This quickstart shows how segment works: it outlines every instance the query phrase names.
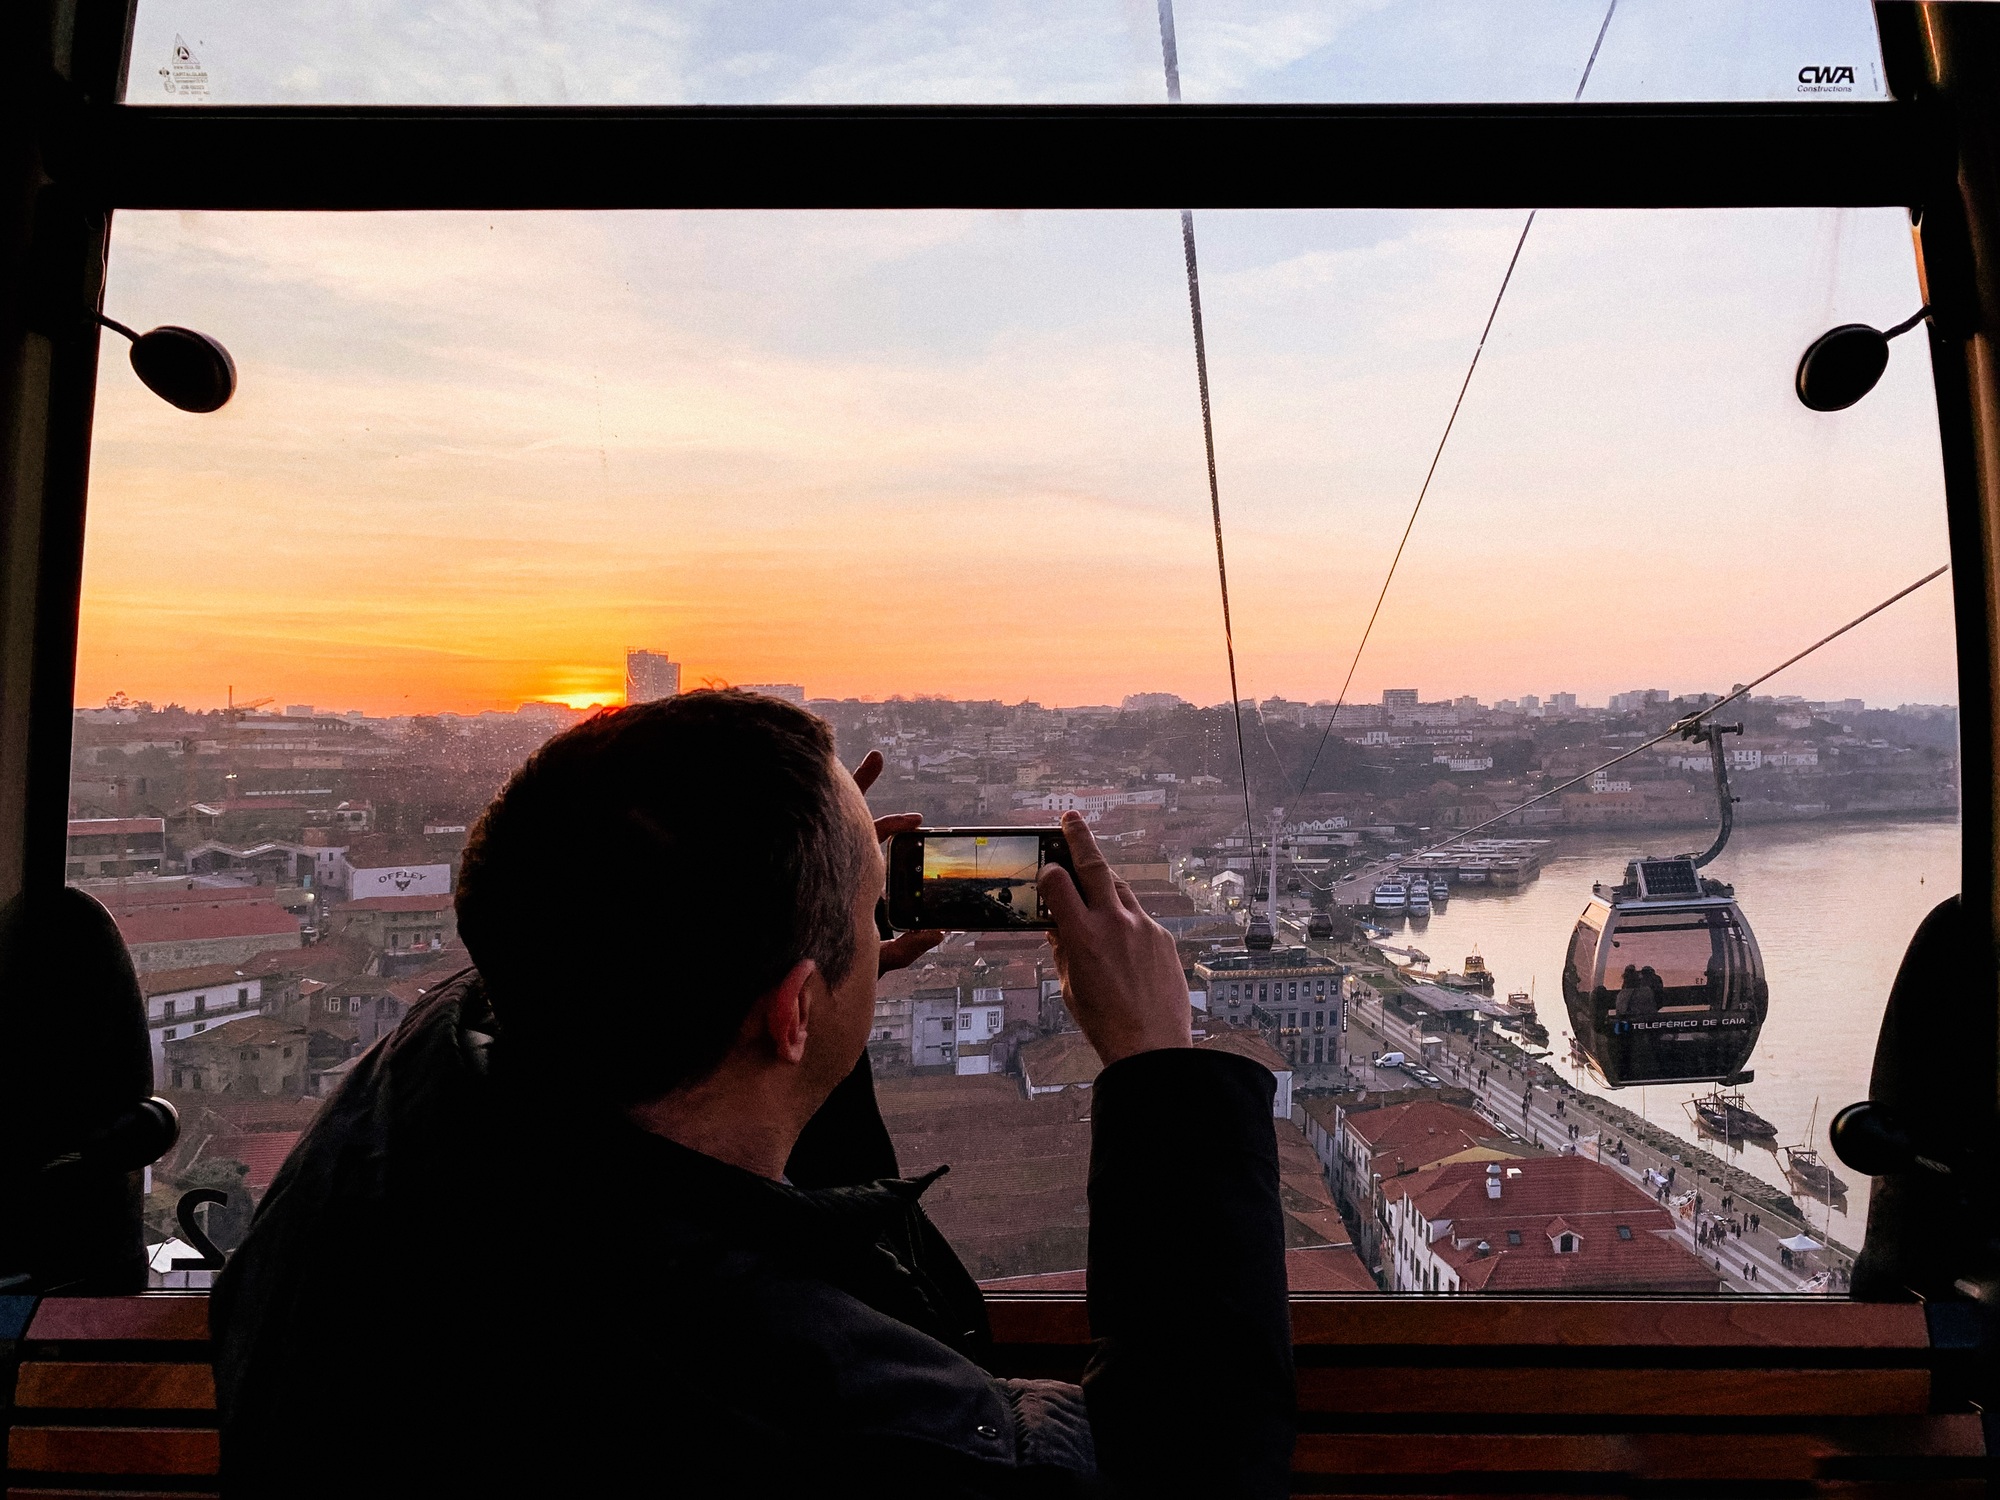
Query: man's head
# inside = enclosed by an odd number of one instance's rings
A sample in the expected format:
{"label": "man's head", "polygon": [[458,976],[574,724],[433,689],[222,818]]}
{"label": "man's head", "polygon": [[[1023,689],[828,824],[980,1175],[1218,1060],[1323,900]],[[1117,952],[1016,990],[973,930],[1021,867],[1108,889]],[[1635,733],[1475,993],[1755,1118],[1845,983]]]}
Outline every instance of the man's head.
{"label": "man's head", "polygon": [[882,873],[866,803],[836,760],[831,732],[821,720],[781,700],[735,691],[701,691],[599,714],[548,742],[513,776],[476,826],[466,852],[456,903],[458,924],[512,1044],[554,1064],[576,1085],[617,1105],[652,1100],[708,1079],[735,1053],[790,1070],[804,1092],[831,1088],[857,1060],[871,1021],[876,952],[871,916]]}

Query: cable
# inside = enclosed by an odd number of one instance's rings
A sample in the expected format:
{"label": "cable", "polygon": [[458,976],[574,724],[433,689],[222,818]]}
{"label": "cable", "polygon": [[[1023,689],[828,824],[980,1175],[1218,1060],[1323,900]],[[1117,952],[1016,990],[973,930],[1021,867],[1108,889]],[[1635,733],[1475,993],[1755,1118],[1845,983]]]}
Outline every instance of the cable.
{"label": "cable", "polygon": [[[1299,785],[1299,796],[1303,797],[1328,741],[1351,684],[1441,460],[1487,340],[1538,212],[1533,210],[1527,216],[1432,459],[1374,605],[1358,643],[1339,694],[1312,759]],[[1572,99],[1579,101],[1591,75],[1618,1],[1611,0]],[[1163,15],[1170,0],[1161,0]]]}
{"label": "cable", "polygon": [[[1182,237],[1191,316],[1213,526],[1235,735],[1238,747],[1253,889],[1255,828],[1237,674],[1221,512],[1195,237],[1191,209],[1181,209]],[[1181,103],[1177,48],[1171,0],[1157,0],[1167,94],[1171,103]],[[1273,851],[1273,877],[1275,881],[1275,855]]]}
{"label": "cable", "polygon": [[[1485,821],[1455,833],[1447,839],[1401,858],[1413,858],[1451,846],[1499,823],[1540,802],[1576,786],[1669,739],[1680,736],[1686,730],[1751,692],[1757,687],[1949,571],[1949,564],[1940,566],[1750,682],[1740,686],[1713,704],[1681,719],[1665,731],[1566,782],[1546,790]],[[1712,752],[1722,753],[1717,745]]]}

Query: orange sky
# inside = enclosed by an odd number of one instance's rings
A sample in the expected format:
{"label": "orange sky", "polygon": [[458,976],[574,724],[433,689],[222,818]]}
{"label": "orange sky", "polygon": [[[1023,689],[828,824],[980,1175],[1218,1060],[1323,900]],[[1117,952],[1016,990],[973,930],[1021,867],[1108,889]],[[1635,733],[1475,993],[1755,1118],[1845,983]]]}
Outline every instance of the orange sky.
{"label": "orange sky", "polygon": [[[1148,690],[1226,700],[1213,553],[1173,214],[120,215],[106,312],[211,330],[236,354],[241,393],[221,414],[191,418],[146,396],[110,344],[101,379],[77,700],[118,692],[204,707],[251,696],[384,713],[616,699],[627,647],[667,649],[692,681],[798,681],[814,696],[938,693],[1077,704]],[[1789,395],[1790,363],[1815,331],[1846,319],[1892,322],[1916,304],[1906,233],[1894,212],[1542,215],[1350,696],[1411,684],[1427,695],[1727,689],[1945,560],[1935,432],[1923,346],[1903,340],[1880,391],[1848,414],[1806,414]],[[1514,214],[1200,215],[1218,440],[1243,692],[1317,699],[1336,693],[1516,234]],[[1891,703],[1952,697],[1949,595],[1941,582],[1770,688]]]}

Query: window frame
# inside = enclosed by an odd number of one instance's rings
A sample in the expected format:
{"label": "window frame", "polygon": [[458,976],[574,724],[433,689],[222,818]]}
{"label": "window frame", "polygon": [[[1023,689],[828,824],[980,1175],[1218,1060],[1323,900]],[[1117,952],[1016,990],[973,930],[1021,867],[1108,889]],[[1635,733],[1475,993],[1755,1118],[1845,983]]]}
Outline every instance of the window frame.
{"label": "window frame", "polygon": [[[1953,571],[1963,766],[1992,768],[2000,537],[2000,189],[2000,86],[1973,63],[1994,22],[1956,7],[1876,0],[1892,100],[1871,102],[1512,105],[1003,105],[518,108],[138,106],[123,100],[136,0],[23,0],[6,23],[27,79],[0,203],[0,238],[17,273],[0,317],[0,580],[0,902],[63,883],[77,626],[104,273],[112,217],[119,208],[218,210],[1492,208],[1702,208],[1887,205],[1908,209],[1927,302]],[[1961,883],[1993,991],[1996,777],[1963,776]],[[1974,1044],[1989,1061],[1989,1099],[2000,1091],[1994,1006]]]}

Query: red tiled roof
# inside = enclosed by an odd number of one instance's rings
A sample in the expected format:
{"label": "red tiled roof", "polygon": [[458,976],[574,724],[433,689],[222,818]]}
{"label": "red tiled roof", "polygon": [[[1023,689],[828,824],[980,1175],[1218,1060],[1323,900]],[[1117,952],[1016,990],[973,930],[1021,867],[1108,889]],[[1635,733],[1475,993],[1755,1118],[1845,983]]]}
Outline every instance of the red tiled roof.
{"label": "red tiled roof", "polygon": [[[1487,1196],[1487,1162],[1456,1163],[1442,1168],[1404,1204],[1435,1226],[1449,1225],[1431,1249],[1460,1275],[1463,1290],[1536,1291],[1714,1292],[1720,1275],[1672,1237],[1673,1220],[1668,1211],[1609,1167],[1576,1156],[1547,1156],[1507,1164],[1501,1179],[1501,1198]],[[1566,1231],[1578,1236],[1574,1252],[1557,1252],[1554,1237]],[[1521,1245],[1509,1245],[1507,1231],[1520,1233]],[[1483,1240],[1490,1248],[1484,1257],[1476,1249]],[[1618,1236],[1620,1226],[1632,1231],[1629,1239]]]}
{"label": "red tiled roof", "polygon": [[1313,1247],[1288,1249],[1285,1254],[1287,1284],[1291,1292],[1378,1292],[1380,1288],[1352,1248],[1346,1245],[1326,1245]]}
{"label": "red tiled roof", "polygon": [[73,819],[68,821],[67,832],[70,837],[98,834],[164,834],[164,818],[142,818]]}
{"label": "red tiled roof", "polygon": [[1024,1046],[1018,1055],[1025,1083],[1033,1089],[1092,1085],[1102,1066],[1095,1050],[1081,1032],[1067,1032],[1044,1038]]}
{"label": "red tiled roof", "polygon": [[268,1187],[303,1133],[299,1131],[275,1132],[267,1131],[243,1135],[229,1145],[230,1154],[247,1166],[246,1185],[253,1190],[261,1190]]}
{"label": "red tiled roof", "polygon": [[244,972],[232,964],[221,963],[155,971],[140,976],[142,992],[148,998],[156,996],[223,986],[239,982],[245,978]]}
{"label": "red tiled roof", "polygon": [[115,913],[116,923],[127,945],[207,939],[296,935],[301,928],[299,919],[267,899],[260,902],[232,901],[216,903],[192,902]]}
{"label": "red tiled roof", "polygon": [[146,883],[127,882],[122,890],[92,888],[108,908],[120,911],[134,908],[193,903],[206,904],[249,901],[271,901],[273,888],[250,885],[202,885],[183,880]]}
{"label": "red tiled roof", "polygon": [[343,912],[413,912],[440,911],[452,906],[454,898],[451,894],[409,895],[366,897],[341,904],[336,909]]}
{"label": "red tiled roof", "polygon": [[1513,1152],[1501,1144],[1496,1127],[1472,1110],[1439,1102],[1422,1100],[1346,1116],[1344,1127],[1369,1149],[1372,1170],[1387,1179],[1429,1169],[1451,1157],[1481,1146]]}
{"label": "red tiled roof", "polygon": [[1197,1048],[1227,1052],[1247,1058],[1275,1073],[1292,1071],[1293,1065],[1261,1036],[1253,1032],[1237,1028],[1229,1028],[1213,1033],[1194,1044]]}

